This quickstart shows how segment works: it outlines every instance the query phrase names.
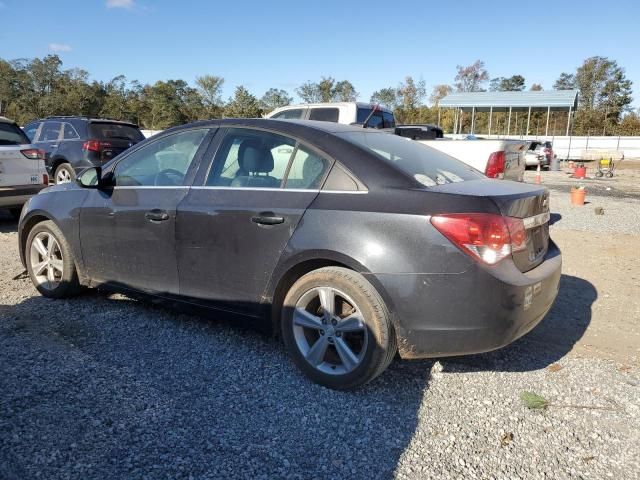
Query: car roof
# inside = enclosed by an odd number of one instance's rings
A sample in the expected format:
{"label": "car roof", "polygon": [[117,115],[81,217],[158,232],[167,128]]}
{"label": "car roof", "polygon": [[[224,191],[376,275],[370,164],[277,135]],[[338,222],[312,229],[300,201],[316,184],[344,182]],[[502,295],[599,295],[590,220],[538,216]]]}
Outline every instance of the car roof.
{"label": "car roof", "polygon": [[81,120],[89,122],[112,123],[120,124],[124,125],[131,126],[138,128],[138,125],[132,122],[125,121],[107,118],[97,118],[81,116],[50,116],[43,119],[40,119],[36,121],[53,120]]}
{"label": "car roof", "polygon": [[[301,108],[327,108],[356,105],[356,107],[367,108],[372,108],[377,104],[362,102],[319,102],[315,103],[294,104],[288,105],[274,109],[271,113],[277,111],[281,111],[290,109]],[[392,111],[382,105],[378,105],[378,108],[382,111],[389,113],[392,113]]]}

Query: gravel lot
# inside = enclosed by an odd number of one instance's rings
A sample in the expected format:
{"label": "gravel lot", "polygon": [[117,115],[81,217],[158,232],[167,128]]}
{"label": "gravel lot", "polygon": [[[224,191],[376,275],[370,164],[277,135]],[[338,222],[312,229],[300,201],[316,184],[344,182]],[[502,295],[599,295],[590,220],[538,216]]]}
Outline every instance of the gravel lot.
{"label": "gravel lot", "polygon": [[[580,208],[569,206],[566,186],[560,183],[552,187],[553,235],[563,250],[565,263],[560,299],[540,326],[510,347],[488,354],[435,361],[397,361],[377,380],[355,393],[334,392],[310,383],[295,370],[278,342],[254,330],[239,327],[227,320],[207,320],[119,296],[93,291],[70,301],[51,301],[38,296],[28,279],[11,279],[21,271],[17,253],[16,224],[0,216],[0,479],[58,478],[402,478],[605,478],[634,479],[640,477],[640,257],[639,199],[589,195],[590,204]],[[542,411],[526,410],[519,397],[523,391],[534,391],[556,405]],[[603,206],[606,215],[595,216],[594,206]]]}

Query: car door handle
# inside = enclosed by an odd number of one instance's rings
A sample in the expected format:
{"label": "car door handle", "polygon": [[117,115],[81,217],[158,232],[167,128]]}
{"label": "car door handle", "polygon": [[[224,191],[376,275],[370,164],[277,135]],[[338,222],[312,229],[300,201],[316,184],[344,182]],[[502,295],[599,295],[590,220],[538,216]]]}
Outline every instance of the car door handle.
{"label": "car door handle", "polygon": [[145,218],[150,221],[153,222],[158,222],[165,221],[169,219],[169,215],[166,211],[158,209],[152,209],[154,210],[147,211],[145,214]]}
{"label": "car door handle", "polygon": [[284,223],[284,217],[278,216],[271,213],[266,213],[258,216],[252,217],[252,222],[263,225],[273,225],[280,224]]}

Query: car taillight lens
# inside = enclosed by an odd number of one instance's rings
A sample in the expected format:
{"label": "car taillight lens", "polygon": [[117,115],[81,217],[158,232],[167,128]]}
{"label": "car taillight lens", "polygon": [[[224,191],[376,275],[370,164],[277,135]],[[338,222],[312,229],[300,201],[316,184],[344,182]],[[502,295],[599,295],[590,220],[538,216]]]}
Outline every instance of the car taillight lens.
{"label": "car taillight lens", "polygon": [[512,253],[526,248],[526,233],[523,220],[494,214],[476,213],[456,214],[436,215],[431,217],[431,223],[435,228],[453,243],[465,252],[487,264],[494,265],[507,257]]}
{"label": "car taillight lens", "polygon": [[485,175],[490,178],[503,178],[504,176],[506,161],[506,156],[504,151],[498,151],[490,154],[486,168]]}
{"label": "car taillight lens", "polygon": [[38,149],[23,149],[21,150],[20,150],[23,155],[24,156],[29,159],[36,160],[44,159],[45,158],[45,154],[44,150]]}
{"label": "car taillight lens", "polygon": [[49,184],[49,178],[47,174],[43,174],[42,179],[42,184],[47,185]]}
{"label": "car taillight lens", "polygon": [[111,147],[111,144],[109,142],[105,142],[98,140],[88,140],[83,143],[82,149],[89,151],[100,152],[105,149]]}

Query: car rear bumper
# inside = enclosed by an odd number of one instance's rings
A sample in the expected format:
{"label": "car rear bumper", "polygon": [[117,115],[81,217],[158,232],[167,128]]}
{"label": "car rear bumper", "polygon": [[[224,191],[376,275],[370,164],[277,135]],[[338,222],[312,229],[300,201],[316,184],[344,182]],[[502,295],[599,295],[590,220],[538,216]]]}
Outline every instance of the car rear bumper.
{"label": "car rear bumper", "polygon": [[390,301],[398,337],[399,352],[403,358],[424,358],[479,353],[501,348],[527,333],[539,323],[551,308],[557,296],[561,274],[561,255],[557,246],[551,241],[544,262],[531,271],[521,274],[512,262],[502,262],[494,267],[488,268],[477,265],[464,272],[451,274],[375,274],[376,279],[384,290]]}
{"label": "car rear bumper", "polygon": [[32,196],[36,194],[42,189],[46,188],[46,185],[17,185],[19,186],[0,187],[0,208],[15,207],[20,207]]}

